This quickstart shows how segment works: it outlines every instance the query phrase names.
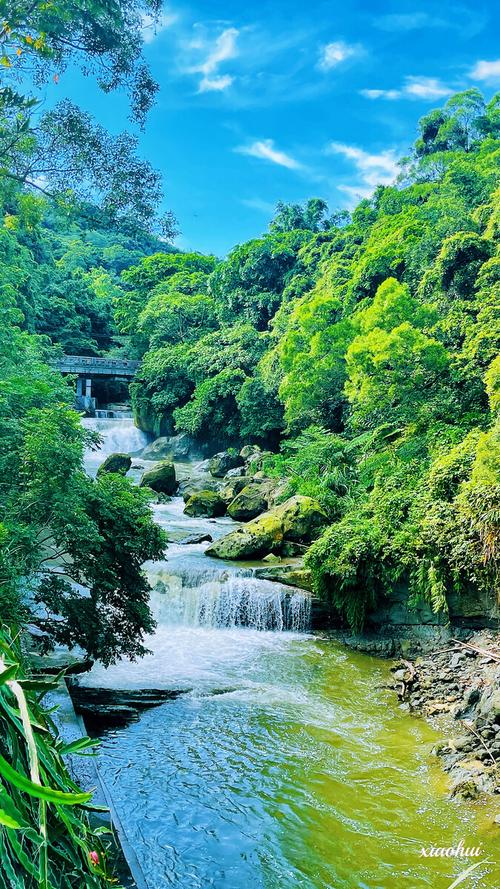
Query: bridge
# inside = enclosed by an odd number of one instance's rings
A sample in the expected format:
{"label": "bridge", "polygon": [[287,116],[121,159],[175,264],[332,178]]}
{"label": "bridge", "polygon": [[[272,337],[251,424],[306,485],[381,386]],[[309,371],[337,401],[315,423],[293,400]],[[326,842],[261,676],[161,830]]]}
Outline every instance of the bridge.
{"label": "bridge", "polygon": [[141,362],[131,360],[106,357],[101,358],[86,356],[64,355],[59,359],[55,360],[53,366],[65,375],[73,375],[77,377],[76,400],[76,405],[79,409],[88,410],[95,410],[95,400],[92,396],[92,380],[96,378],[101,379],[105,378],[126,381],[132,380]]}

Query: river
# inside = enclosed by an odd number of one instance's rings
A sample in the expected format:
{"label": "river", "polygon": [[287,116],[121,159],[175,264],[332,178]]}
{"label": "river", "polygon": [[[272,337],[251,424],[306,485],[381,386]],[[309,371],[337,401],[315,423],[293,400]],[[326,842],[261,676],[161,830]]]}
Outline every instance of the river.
{"label": "river", "polygon": [[[83,681],[92,686],[184,689],[185,695],[142,714],[138,722],[103,735],[98,767],[142,868],[148,889],[412,889],[449,889],[456,878],[478,860],[485,862],[459,885],[481,889],[499,889],[500,871],[493,861],[499,827],[493,824],[492,808],[447,799],[447,780],[430,750],[439,736],[427,723],[401,710],[393,693],[384,687],[390,678],[388,663],[350,651],[322,634],[310,634],[307,594],[255,578],[251,569],[210,559],[202,554],[208,544],[182,545],[179,540],[196,531],[209,532],[215,539],[235,524],[229,519],[194,519],[184,516],[182,498],[175,498],[154,508],[155,518],[170,533],[167,561],[146,566],[153,588],[152,604],[159,627],[146,642],[152,653],[136,664],[125,661],[107,669],[95,666]],[[138,452],[147,441],[128,419],[83,421],[106,437],[101,453],[88,455],[88,471],[94,472],[106,452]],[[422,848],[455,846],[460,841],[483,849],[480,859],[462,860],[421,856]]]}

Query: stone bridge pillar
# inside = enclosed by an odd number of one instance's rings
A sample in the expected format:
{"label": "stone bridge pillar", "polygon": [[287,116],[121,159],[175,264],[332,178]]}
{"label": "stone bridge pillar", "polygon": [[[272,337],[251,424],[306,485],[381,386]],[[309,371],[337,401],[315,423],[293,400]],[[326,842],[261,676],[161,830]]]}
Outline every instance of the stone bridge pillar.
{"label": "stone bridge pillar", "polygon": [[94,413],[96,405],[95,400],[92,396],[92,379],[89,377],[78,375],[76,382],[76,403],[75,405],[78,410],[83,410],[87,412]]}

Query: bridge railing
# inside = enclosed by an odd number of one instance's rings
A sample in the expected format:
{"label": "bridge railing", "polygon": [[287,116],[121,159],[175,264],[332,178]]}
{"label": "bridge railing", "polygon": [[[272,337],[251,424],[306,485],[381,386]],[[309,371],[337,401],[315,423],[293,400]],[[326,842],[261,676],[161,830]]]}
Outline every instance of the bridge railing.
{"label": "bridge railing", "polygon": [[54,361],[53,366],[63,373],[69,373],[82,374],[86,372],[90,373],[111,374],[125,374],[128,376],[133,376],[141,362],[127,359],[101,358],[90,356],[86,356],[64,355],[63,357]]}

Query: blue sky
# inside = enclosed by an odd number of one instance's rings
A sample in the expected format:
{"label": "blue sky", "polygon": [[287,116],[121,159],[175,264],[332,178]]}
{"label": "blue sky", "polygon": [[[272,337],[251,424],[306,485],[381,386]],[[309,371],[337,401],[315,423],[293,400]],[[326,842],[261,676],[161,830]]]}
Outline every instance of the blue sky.
{"label": "blue sky", "polygon": [[[141,154],[165,174],[166,208],[174,210],[182,232],[178,246],[223,255],[234,245],[265,231],[277,200],[302,201],[312,196],[326,197],[332,209],[354,205],[359,198],[370,193],[377,182],[389,183],[396,173],[395,159],[407,152],[415,136],[418,117],[445,102],[450,93],[477,85],[489,99],[500,86],[500,4],[495,0],[473,3],[435,2],[408,3],[373,0],[346,0],[339,2],[276,0],[245,4],[223,0],[187,3],[177,0],[167,4],[157,29],[145,20],[145,54],[160,85],[158,100],[140,137]],[[128,127],[128,107],[124,96],[101,94],[91,79],[68,71],[50,91],[50,99],[70,96],[114,132]]]}

